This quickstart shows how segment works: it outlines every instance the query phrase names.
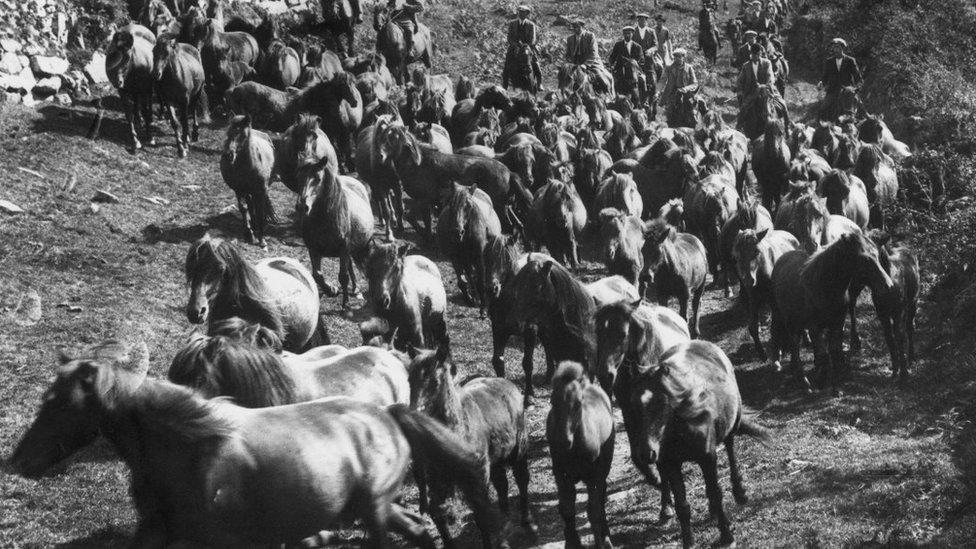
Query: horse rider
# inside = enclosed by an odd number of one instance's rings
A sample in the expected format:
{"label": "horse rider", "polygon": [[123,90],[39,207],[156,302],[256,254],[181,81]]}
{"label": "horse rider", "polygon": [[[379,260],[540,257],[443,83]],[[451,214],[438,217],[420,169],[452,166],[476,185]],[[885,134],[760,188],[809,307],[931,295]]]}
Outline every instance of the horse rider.
{"label": "horse rider", "polygon": [[753,22],[750,28],[760,34],[764,34],[770,37],[777,35],[777,26],[774,20],[770,16],[768,9],[763,9],[758,16]]}
{"label": "horse rider", "polygon": [[735,67],[739,68],[750,59],[750,49],[752,45],[757,43],[757,35],[756,31],[750,29],[745,31],[744,35],[745,41],[738,49],[734,58],[733,63]]}
{"label": "horse rider", "polygon": [[674,61],[665,70],[658,88],[662,90],[658,99],[659,103],[664,106],[666,115],[669,125],[676,121],[678,100],[680,94],[688,93],[698,89],[699,85],[695,72],[692,66],[684,61],[688,52],[683,47],[673,50]]}
{"label": "horse rider", "polygon": [[624,26],[622,30],[622,39],[616,42],[612,48],[608,58],[608,65],[615,75],[619,74],[625,60],[636,60],[642,68],[643,67],[644,57],[643,51],[639,44],[633,40],[635,30],[633,26]]}
{"label": "horse rider", "polygon": [[390,13],[390,20],[397,23],[403,31],[406,49],[408,52],[412,50],[414,41],[414,36],[419,28],[419,23],[417,17],[417,13],[423,11],[425,6],[422,0],[388,0],[387,6]]}
{"label": "horse rider", "polygon": [[673,60],[673,45],[670,30],[664,26],[665,18],[661,13],[655,15],[656,24],[654,30],[657,46],[657,52],[665,67],[669,66]]}
{"label": "horse rider", "polygon": [[650,17],[647,13],[638,13],[636,16],[637,23],[635,28],[634,39],[642,49],[645,65],[644,69],[646,77],[655,81],[660,77],[660,73],[663,69],[663,65],[658,69],[655,60],[655,54],[657,50],[656,36],[653,28],[649,27],[647,23]]}
{"label": "horse rider", "polygon": [[763,47],[759,44],[751,44],[750,49],[750,59],[740,67],[736,85],[736,96],[739,106],[739,115],[740,119],[747,113],[751,112],[754,104],[758,97],[759,86],[766,85],[775,92],[774,82],[775,78],[774,70],[771,62],[762,56]]}
{"label": "horse rider", "polygon": [[585,28],[585,22],[581,19],[576,19],[571,22],[571,28],[572,32],[567,39],[565,58],[567,62],[577,65],[584,65],[588,67],[593,67],[602,66],[603,62],[599,54],[597,41],[593,33]]}
{"label": "horse rider", "polygon": [[[521,5],[516,8],[517,18],[509,22],[507,37],[508,46],[505,63],[506,69],[511,66],[517,51],[520,47],[528,46],[531,52],[531,61],[534,74],[542,76],[538,63],[537,54],[537,41],[536,26],[534,22],[528,18],[532,8],[526,5]],[[509,74],[509,70],[505,70],[505,76]],[[502,84],[507,88],[507,82]]]}
{"label": "horse rider", "polygon": [[[822,78],[817,87],[826,90],[822,112],[826,115],[832,115],[835,109],[836,102],[843,87],[849,87],[858,88],[862,82],[862,76],[855,59],[845,53],[848,45],[843,38],[833,38],[830,48],[832,56],[825,60]],[[827,118],[832,119],[833,115]]]}

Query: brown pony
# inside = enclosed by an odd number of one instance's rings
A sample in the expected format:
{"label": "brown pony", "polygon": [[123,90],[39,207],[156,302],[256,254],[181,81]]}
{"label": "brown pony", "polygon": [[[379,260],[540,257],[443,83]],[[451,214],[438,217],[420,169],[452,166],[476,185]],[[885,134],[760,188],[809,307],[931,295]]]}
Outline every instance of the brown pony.
{"label": "brown pony", "polygon": [[[361,14],[354,13],[353,4],[348,0],[324,0],[321,4],[323,24],[329,31],[334,38],[336,51],[345,56],[350,56],[354,55],[355,24],[362,22]],[[340,35],[346,39],[344,41],[339,39]]]}
{"label": "brown pony", "polygon": [[485,249],[490,238],[501,236],[501,226],[488,195],[473,185],[466,187],[457,183],[453,183],[450,195],[445,202],[437,222],[437,233],[441,252],[451,259],[460,292],[473,303],[477,301],[480,306],[479,312],[484,319],[486,311],[487,297],[484,292],[487,276],[485,262]]}
{"label": "brown pony", "polygon": [[[167,111],[176,137],[178,153],[180,157],[187,157],[190,141],[197,142],[199,135],[198,107],[206,108],[206,96],[204,90],[204,73],[199,53],[196,48],[187,44],[178,43],[173,35],[164,35],[158,39],[153,49],[153,76],[157,98]],[[192,116],[192,133],[189,125]]]}
{"label": "brown pony", "polygon": [[[315,163],[298,169],[297,179],[303,188],[298,202],[301,216],[301,234],[308,250],[314,278],[326,295],[336,296],[341,289],[343,309],[347,306],[350,288],[353,295],[358,294],[354,264],[362,269],[373,233],[374,225],[368,190],[360,181],[348,176],[337,176],[330,168],[330,159],[324,158]],[[337,257],[339,262],[339,290],[325,282],[321,269],[321,260],[325,257]]]}
{"label": "brown pony", "polygon": [[774,225],[776,229],[790,231],[799,241],[803,249],[810,253],[815,252],[824,239],[824,231],[830,215],[826,208],[825,200],[817,195],[814,189],[814,184],[809,182],[790,184],[790,191],[782,200],[779,208],[776,213]]}
{"label": "brown pony", "polygon": [[401,124],[398,114],[380,114],[374,122],[360,130],[357,137],[355,160],[357,174],[372,190],[373,203],[378,211],[380,220],[385,227],[387,241],[394,241],[394,220],[399,230],[403,231],[403,185],[394,169],[382,161],[377,143],[389,125]]}
{"label": "brown pony", "polygon": [[643,258],[642,249],[644,244],[643,225],[639,217],[625,213],[615,208],[606,208],[599,211],[600,231],[604,261],[608,274],[623,276],[627,281],[636,286],[641,277],[643,269]]}
{"label": "brown pony", "polygon": [[[104,434],[131,471],[131,492],[139,520],[131,545],[137,547],[181,545],[260,546],[296,543],[325,529],[333,529],[359,518],[368,532],[368,545],[386,546],[390,527],[421,547],[433,549],[434,543],[421,521],[396,503],[413,457],[446,481],[458,485],[475,510],[476,522],[485,529],[501,527],[490,504],[481,474],[482,457],[437,422],[400,404],[385,408],[343,397],[257,409],[240,408],[224,399],[207,400],[189,388],[145,377],[150,364],[144,343],[138,353],[108,341],[88,355],[74,360],[65,356],[35,421],[20,441],[10,461],[15,472],[34,479]],[[274,480],[246,482],[247,478]]]}
{"label": "brown pony", "polygon": [[576,525],[576,484],[583,481],[587,490],[587,514],[598,549],[612,548],[606,516],[606,499],[607,481],[614,453],[615,423],[611,403],[606,393],[598,386],[590,382],[583,367],[578,363],[566,361],[560,364],[554,376],[550,410],[547,416],[546,435],[559,497],[559,512],[564,522],[564,536],[567,547],[582,547]]}
{"label": "brown pony", "polygon": [[810,385],[800,363],[799,346],[802,331],[807,330],[813,342],[818,384],[829,383],[836,393],[838,379],[846,365],[842,339],[844,322],[848,306],[849,290],[855,280],[867,282],[873,292],[887,293],[893,289],[892,280],[880,263],[877,248],[862,233],[844,234],[833,243],[813,254],[800,250],[788,252],[777,261],[772,272],[773,295],[772,324],[773,360],[778,363],[781,350],[790,350],[793,374],[804,388],[810,389]]}
{"label": "brown pony", "polygon": [[274,146],[269,136],[263,132],[252,129],[250,116],[244,115],[234,117],[230,122],[220,161],[220,170],[225,182],[235,193],[242,222],[242,229],[247,243],[256,242],[261,248],[266,248],[265,234],[268,220],[274,222],[276,218],[268,192],[275,161]]}
{"label": "brown pony", "polygon": [[885,213],[897,199],[898,187],[897,175],[894,169],[892,160],[881,149],[879,145],[870,144],[861,147],[851,174],[863,180],[867,195],[867,200],[870,205],[870,215],[869,223],[872,227],[884,229],[886,222]]}
{"label": "brown pony", "polygon": [[791,234],[785,231],[765,229],[758,231],[751,229],[739,230],[734,240],[732,254],[740,283],[741,293],[745,300],[749,311],[749,332],[753,339],[756,355],[763,361],[767,361],[767,355],[759,337],[759,316],[762,309],[772,298],[772,271],[777,260],[787,252],[800,249],[799,241]]}
{"label": "brown pony", "polygon": [[200,56],[207,79],[207,86],[213,88],[212,75],[216,73],[219,68],[220,61],[241,61],[252,67],[256,65],[261,51],[256,39],[246,32],[224,32],[217,21],[210,19],[196,29],[196,33],[193,37],[193,42],[200,51]]}
{"label": "brown pony", "polygon": [[[482,481],[490,480],[496,491],[502,515],[507,516],[509,510],[507,469],[511,467],[519,492],[519,503],[522,526],[529,532],[535,532],[536,528],[529,509],[528,427],[526,423],[525,410],[517,387],[506,379],[494,377],[478,377],[459,385],[456,380],[458,366],[452,360],[446,334],[435,351],[419,351],[411,347],[407,350],[412,361],[408,369],[411,391],[411,408],[440,422],[468,444],[470,448],[482,457]],[[447,523],[447,500],[453,491],[452,485],[437,475],[429,475],[421,466],[414,470],[420,493],[420,504],[423,512],[426,505],[426,486],[430,487],[431,515],[446,547],[455,547]],[[493,547],[493,538],[505,536],[502,532],[480,528],[483,544],[486,549]]]}
{"label": "brown pony", "polygon": [[645,269],[642,277],[640,295],[646,295],[647,285],[654,285],[658,303],[666,307],[671,297],[678,298],[679,311],[682,318],[688,319],[688,305],[691,300],[691,317],[688,321],[692,338],[699,338],[699,310],[708,272],[708,262],[706,249],[699,239],[689,233],[680,233],[662,220],[655,219],[645,222],[644,229],[645,242],[643,252]]}
{"label": "brown pony", "polygon": [[402,85],[406,82],[407,78],[408,65],[414,62],[421,62],[429,69],[432,65],[433,51],[433,42],[431,33],[425,25],[418,23],[413,36],[413,43],[408,52],[403,30],[397,21],[390,19],[389,8],[379,4],[374,8],[373,19],[373,27],[377,34],[376,43],[376,50],[383,54],[389,65],[397,84]]}
{"label": "brown pony", "polygon": [[782,125],[775,121],[769,121],[766,126],[764,134],[753,141],[752,146],[752,165],[761,193],[763,206],[770,211],[776,210],[779,206],[782,195],[787,191],[788,178],[791,162],[791,153],[784,134]]}
{"label": "brown pony", "polygon": [[[105,69],[111,83],[116,88],[123,103],[133,152],[142,148],[136,129],[140,112],[143,120],[144,140],[151,146],[155,144],[152,134],[152,100],[154,92],[154,47],[157,39],[148,29],[140,25],[129,24],[114,32],[106,52]],[[89,133],[89,138],[96,138],[103,114],[99,111]]]}
{"label": "brown pony", "polygon": [[834,169],[825,176],[819,183],[819,192],[824,196],[827,210],[834,215],[843,215],[859,226],[862,230],[866,230],[869,219],[869,208],[867,192],[864,183],[858,176],[848,176],[846,172]]}
{"label": "brown pony", "polygon": [[534,222],[535,228],[532,233],[541,235],[542,241],[555,259],[570,265],[575,269],[579,267],[578,241],[587,223],[587,213],[583,203],[573,184],[555,180],[551,180],[536,192],[533,201],[536,218]]}
{"label": "brown pony", "polygon": [[737,276],[737,271],[732,253],[735,239],[739,232],[743,230],[752,230],[758,232],[774,228],[771,215],[764,207],[754,200],[739,200],[735,214],[722,226],[719,238],[719,253],[723,271]]}
{"label": "brown pony", "polygon": [[755,139],[763,134],[770,123],[775,122],[780,125],[780,129],[785,132],[784,128],[790,127],[790,120],[786,103],[773,87],[766,85],[760,85],[757,91],[757,96],[755,100],[740,111],[738,121],[739,129],[750,139]]}
{"label": "brown pony", "polygon": [[685,219],[688,232],[697,236],[704,244],[707,252],[709,269],[715,282],[723,286],[727,297],[731,297],[732,274],[722,267],[720,238],[722,228],[735,215],[739,201],[739,197],[735,190],[735,180],[721,175],[709,175],[694,185],[689,185],[684,195]]}
{"label": "brown pony", "polygon": [[[723,351],[717,345],[704,341],[691,341],[673,347],[665,353],[657,367],[649,367],[636,373],[628,380],[626,398],[617,401],[635,421],[626,425],[629,438],[634,440],[633,459],[647,469],[654,465],[660,470],[662,498],[673,496],[680,525],[683,548],[689,548],[695,545],[691,525],[691,511],[687,499],[682,468],[684,461],[696,462],[702,470],[710,509],[717,521],[720,534],[718,545],[731,547],[735,543],[731,524],[723,509],[721,487],[718,480],[717,446],[724,443],[728,457],[733,495],[737,503],[746,504],[748,500],[734,450],[734,438],[740,434],[766,440],[770,435],[749,417],[742,404],[732,365]],[[670,515],[662,500],[662,519]]]}
{"label": "brown pony", "polygon": [[872,299],[883,329],[885,340],[891,354],[892,376],[898,377],[901,382],[906,382],[908,375],[908,369],[915,360],[915,348],[914,344],[915,324],[920,288],[920,269],[914,253],[907,246],[900,246],[893,249],[887,248],[890,238],[888,234],[878,230],[872,230],[867,234],[879,248],[879,258],[882,265],[891,277],[893,284],[891,291],[884,293],[872,291]]}
{"label": "brown pony", "polygon": [[639,218],[643,215],[643,201],[637,187],[636,183],[629,174],[623,174],[611,173],[604,179],[600,183],[596,189],[593,210],[599,212],[606,208],[615,208],[629,215]]}
{"label": "brown pony", "polygon": [[329,170],[338,176],[338,161],[334,147],[328,137],[321,129],[321,120],[317,116],[306,114],[301,114],[296,122],[288,128],[282,136],[275,143],[276,152],[275,157],[275,171],[288,189],[297,194],[301,194],[303,188],[298,178],[299,170],[307,166],[317,164],[324,159],[328,162]]}
{"label": "brown pony", "polygon": [[301,72],[301,59],[297,51],[289,46],[283,41],[275,38],[260,54],[255,64],[259,81],[275,89],[284,90],[296,84]]}

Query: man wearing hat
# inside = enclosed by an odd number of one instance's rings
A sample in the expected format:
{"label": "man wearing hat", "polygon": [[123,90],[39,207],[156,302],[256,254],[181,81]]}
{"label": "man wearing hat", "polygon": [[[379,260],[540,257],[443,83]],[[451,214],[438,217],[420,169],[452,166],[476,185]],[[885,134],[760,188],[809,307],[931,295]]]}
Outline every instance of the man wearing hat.
{"label": "man wearing hat", "polygon": [[581,19],[577,18],[570,23],[572,32],[567,39],[566,53],[565,58],[567,62],[578,65],[584,65],[592,67],[604,65],[599,55],[597,42],[595,37],[591,31],[585,29],[585,22]]}
{"label": "man wearing hat", "polygon": [[637,23],[635,29],[634,40],[641,47],[645,63],[644,71],[649,82],[656,82],[660,76],[663,69],[663,64],[660,59],[655,57],[657,50],[656,36],[653,28],[649,27],[647,23],[650,17],[647,13],[638,13],[636,16]]}
{"label": "man wearing hat", "polygon": [[764,9],[755,18],[749,27],[760,35],[764,34],[768,37],[774,37],[777,33],[777,26],[770,16],[768,11]]}
{"label": "man wearing hat", "polygon": [[758,44],[751,44],[750,49],[750,59],[740,67],[736,87],[736,95],[741,115],[750,110],[753,103],[757,99],[759,86],[764,85],[773,87],[775,77],[774,70],[770,61],[762,56],[763,48]]}
{"label": "man wearing hat", "polygon": [[663,15],[659,13],[655,17],[656,25],[654,30],[657,46],[657,52],[665,67],[668,66],[673,62],[673,45],[669,29],[663,26],[665,19]]}
{"label": "man wearing hat", "polygon": [[624,26],[622,30],[623,38],[614,44],[609,55],[608,64],[613,73],[616,75],[622,65],[622,61],[631,59],[636,60],[643,66],[644,56],[642,48],[633,39],[635,32],[634,26]]}
{"label": "man wearing hat", "polygon": [[537,39],[535,23],[528,18],[532,8],[526,5],[520,5],[517,9],[517,18],[511,21],[508,28],[507,39],[508,46],[503,74],[503,86],[508,88],[508,78],[509,68],[519,47],[528,46],[532,53],[532,69],[537,78],[541,80],[541,72],[538,64],[536,47]]}
{"label": "man wearing hat", "polygon": [[688,93],[696,90],[699,86],[695,72],[691,65],[684,62],[688,52],[683,48],[679,48],[673,51],[674,59],[673,63],[666,68],[658,87],[662,91],[658,99],[660,104],[664,106],[669,126],[681,126],[681,121],[676,119],[679,94]]}
{"label": "man wearing hat", "polygon": [[413,49],[414,35],[420,26],[417,17],[418,13],[424,11],[425,7],[423,0],[388,0],[387,5],[390,14],[390,20],[397,23],[401,28],[404,34],[405,47],[408,52]]}
{"label": "man wearing hat", "polygon": [[757,32],[751,29],[744,32],[745,43],[739,47],[733,60],[734,66],[739,68],[749,60],[751,54],[750,51],[751,46],[757,43]]}
{"label": "man wearing hat", "polygon": [[847,46],[846,41],[840,38],[833,38],[830,48],[832,56],[825,61],[822,79],[818,86],[825,88],[826,92],[824,100],[823,111],[828,119],[833,119],[834,106],[842,88],[847,87],[858,88],[862,82],[862,77],[855,59],[845,53]]}

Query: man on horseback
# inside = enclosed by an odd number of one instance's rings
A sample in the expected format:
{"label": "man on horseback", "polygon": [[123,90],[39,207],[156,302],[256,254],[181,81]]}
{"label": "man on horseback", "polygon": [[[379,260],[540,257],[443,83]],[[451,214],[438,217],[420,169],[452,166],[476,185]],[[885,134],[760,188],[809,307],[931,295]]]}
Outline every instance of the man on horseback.
{"label": "man on horseback", "polygon": [[687,51],[683,48],[679,48],[673,51],[674,62],[665,69],[662,79],[663,84],[657,87],[662,90],[658,102],[664,106],[668,124],[672,126],[682,125],[678,122],[679,112],[679,102],[681,95],[691,93],[698,89],[699,84],[693,67],[685,62]]}
{"label": "man on horseback", "polygon": [[743,64],[749,61],[750,57],[750,52],[751,46],[757,42],[757,32],[751,29],[744,32],[745,42],[738,50],[733,61],[735,67],[741,68]]}
{"label": "man on horseback", "polygon": [[632,59],[637,61],[643,65],[644,55],[642,48],[633,39],[635,31],[634,27],[630,26],[625,26],[622,30],[623,38],[615,43],[609,55],[608,64],[615,76],[619,74],[624,62]]}
{"label": "man on horseback", "polygon": [[566,53],[565,57],[567,62],[577,65],[584,65],[588,67],[595,66],[602,66],[603,62],[599,55],[597,41],[594,35],[591,31],[585,29],[585,22],[579,18],[571,22],[572,33],[567,39]]}
{"label": "man on horseback", "polygon": [[774,72],[771,62],[762,56],[763,47],[758,44],[752,44],[750,48],[750,60],[743,64],[740,68],[736,86],[736,95],[740,110],[740,116],[752,108],[752,104],[756,101],[760,85],[774,87]]}
{"label": "man on horseback", "polygon": [[656,82],[663,71],[663,63],[655,62],[657,47],[656,36],[654,30],[647,25],[649,18],[648,13],[639,13],[636,15],[637,23],[635,30],[634,40],[641,47],[645,64],[644,69],[645,77],[649,83]]}
{"label": "man on horseback", "polygon": [[828,120],[834,120],[837,107],[837,101],[842,89],[846,87],[858,88],[862,82],[862,77],[855,59],[845,53],[847,46],[846,41],[840,38],[834,38],[831,43],[832,56],[825,61],[821,82],[817,83],[819,88],[825,88],[826,92],[823,103],[821,116]]}
{"label": "man on horseback", "polygon": [[505,66],[503,70],[503,87],[507,88],[513,62],[518,49],[522,47],[528,47],[531,52],[532,71],[541,82],[541,72],[538,62],[536,45],[537,39],[535,23],[528,18],[532,8],[526,5],[520,5],[517,9],[517,18],[509,23],[507,38],[508,47],[506,55]]}
{"label": "man on horseback", "polygon": [[424,5],[423,0],[388,0],[387,6],[390,14],[390,20],[398,24],[403,31],[406,47],[406,51],[412,51],[414,39],[414,35],[420,26],[416,14],[424,10]]}

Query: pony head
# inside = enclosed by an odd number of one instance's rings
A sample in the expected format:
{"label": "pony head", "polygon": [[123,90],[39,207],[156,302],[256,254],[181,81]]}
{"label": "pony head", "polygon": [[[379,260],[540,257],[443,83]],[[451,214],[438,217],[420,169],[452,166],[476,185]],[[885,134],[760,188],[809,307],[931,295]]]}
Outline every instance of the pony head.
{"label": "pony head", "polygon": [[148,350],[144,342],[128,346],[110,339],[83,357],[74,359],[62,353],[56,379],[44,394],[40,411],[29,429],[19,443],[10,460],[15,472],[29,478],[37,478],[54,465],[95,440],[99,433],[98,422],[100,411],[113,408],[118,393],[135,391],[144,380],[149,367]]}
{"label": "pony head", "polygon": [[644,227],[645,243],[642,250],[645,267],[643,275],[647,278],[649,283],[653,283],[657,271],[665,261],[665,247],[667,242],[673,242],[677,236],[677,229],[661,219],[653,219],[645,222]]}
{"label": "pony head", "polygon": [[330,169],[330,160],[327,156],[314,163],[298,169],[297,178],[301,188],[296,208],[301,215],[308,215],[316,201],[322,193],[327,193],[331,191],[333,186],[338,184],[335,174]]}
{"label": "pony head", "polygon": [[632,359],[636,358],[646,339],[646,335],[643,328],[633,317],[634,313],[640,305],[641,299],[634,302],[621,301],[605,305],[597,310],[595,318],[596,330],[597,354],[596,370],[597,376],[601,378],[609,374],[614,376],[629,355]]}
{"label": "pony head", "polygon": [[369,246],[365,272],[369,285],[369,292],[375,308],[378,313],[385,313],[389,311],[392,301],[392,296],[402,276],[404,259],[412,248],[412,244],[405,242],[379,243],[371,239]]}
{"label": "pony head", "polygon": [[250,115],[236,115],[231,120],[228,127],[222,153],[223,158],[231,164],[236,162],[237,156],[250,137],[252,122]]}
{"label": "pony head", "polygon": [[563,450],[567,451],[574,446],[575,433],[582,420],[583,396],[584,389],[589,383],[585,370],[580,363],[569,361],[560,362],[552,381],[550,420],[555,429],[551,432],[547,428],[547,437],[550,443],[561,446]]}
{"label": "pony head", "polygon": [[440,401],[447,390],[453,387],[457,373],[457,368],[452,359],[448,340],[446,335],[435,350],[419,350],[410,345],[406,349],[411,362],[407,368],[411,399],[411,407],[429,413],[434,410],[441,412],[450,411]]}
{"label": "pony head", "polygon": [[739,230],[734,240],[732,254],[741,283],[746,287],[751,288],[756,286],[759,263],[759,244],[768,233],[769,229],[757,232],[752,229]]}

